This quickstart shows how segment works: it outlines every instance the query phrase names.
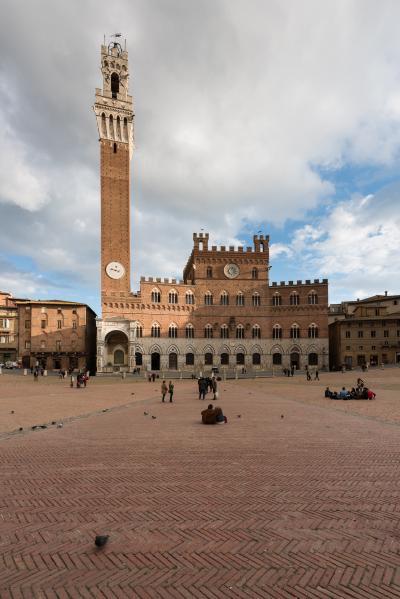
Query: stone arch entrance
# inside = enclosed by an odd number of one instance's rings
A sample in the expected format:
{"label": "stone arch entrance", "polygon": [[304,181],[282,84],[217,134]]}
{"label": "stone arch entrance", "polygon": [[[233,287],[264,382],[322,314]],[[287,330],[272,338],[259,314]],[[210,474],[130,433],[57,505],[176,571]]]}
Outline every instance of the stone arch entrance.
{"label": "stone arch entrance", "polygon": [[124,332],[117,330],[107,333],[105,340],[105,365],[110,368],[111,366],[115,371],[128,369],[128,337]]}

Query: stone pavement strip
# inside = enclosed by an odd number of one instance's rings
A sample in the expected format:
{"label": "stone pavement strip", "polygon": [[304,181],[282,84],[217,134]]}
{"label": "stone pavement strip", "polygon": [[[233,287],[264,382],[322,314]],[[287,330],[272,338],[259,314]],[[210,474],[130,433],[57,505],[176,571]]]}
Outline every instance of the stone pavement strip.
{"label": "stone pavement strip", "polygon": [[[118,385],[94,382],[90,394],[98,394],[100,403],[81,395],[83,419],[75,407],[63,427],[5,435],[0,442],[1,489],[0,494],[0,598],[75,598],[79,597],[164,598],[264,597],[269,598],[400,598],[400,552],[399,459],[400,455],[398,411],[400,374],[377,375],[374,387],[379,393],[371,414],[370,402],[354,402],[353,408],[320,397],[327,380],[307,386],[302,379],[222,382],[220,403],[230,422],[208,428],[199,423],[199,412],[208,401],[198,401],[195,382],[176,382],[176,403],[160,404],[157,384]],[[101,551],[94,546],[95,534],[110,534],[109,542]],[[56,382],[42,386],[43,406],[54,391]],[[107,413],[101,396],[105,388],[111,399]],[[0,399],[9,409],[11,398],[0,388]],[[63,412],[68,414],[68,394],[62,389]],[[36,419],[45,418],[38,396]],[[381,395],[383,419],[377,410]],[[20,411],[24,404],[15,396]],[[11,431],[8,421],[3,432]]]}

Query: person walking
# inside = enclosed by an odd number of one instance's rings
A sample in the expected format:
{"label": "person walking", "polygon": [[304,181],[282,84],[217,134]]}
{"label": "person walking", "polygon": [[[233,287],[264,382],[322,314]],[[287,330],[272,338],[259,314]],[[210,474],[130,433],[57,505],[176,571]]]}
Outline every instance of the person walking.
{"label": "person walking", "polygon": [[162,398],[162,402],[166,401],[165,400],[165,396],[168,390],[165,379],[163,381],[161,387]]}
{"label": "person walking", "polygon": [[170,381],[169,380],[168,390],[170,398],[169,400],[171,404],[173,400],[174,388],[174,384]]}
{"label": "person walking", "polygon": [[315,371],[315,375],[314,380],[318,380],[318,381],[320,380],[319,377],[318,367]]}
{"label": "person walking", "polygon": [[217,385],[217,381],[215,377],[213,377],[212,380],[212,384],[213,398],[214,400],[218,399]]}

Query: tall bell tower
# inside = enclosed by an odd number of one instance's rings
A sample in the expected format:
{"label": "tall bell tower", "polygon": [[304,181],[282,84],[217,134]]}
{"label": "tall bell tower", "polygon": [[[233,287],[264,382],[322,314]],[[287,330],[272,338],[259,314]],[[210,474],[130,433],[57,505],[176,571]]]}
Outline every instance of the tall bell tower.
{"label": "tall bell tower", "polygon": [[96,88],[94,110],[96,117],[99,136],[100,150],[101,204],[101,290],[102,300],[114,292],[130,293],[130,161],[134,147],[133,142],[134,117],[132,96],[128,94],[129,71],[128,66],[128,54],[118,42],[112,42],[107,46],[101,45],[101,70],[103,78],[103,89]]}

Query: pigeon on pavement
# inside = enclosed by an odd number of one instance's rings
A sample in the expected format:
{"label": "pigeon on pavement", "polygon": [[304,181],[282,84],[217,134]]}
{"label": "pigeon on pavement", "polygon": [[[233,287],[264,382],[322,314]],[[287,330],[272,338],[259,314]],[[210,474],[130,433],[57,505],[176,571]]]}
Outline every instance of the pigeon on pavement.
{"label": "pigeon on pavement", "polygon": [[107,542],[109,538],[109,535],[96,535],[95,540],[95,545],[100,548],[101,547],[103,547]]}

